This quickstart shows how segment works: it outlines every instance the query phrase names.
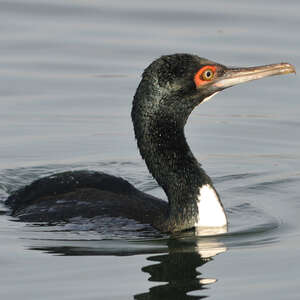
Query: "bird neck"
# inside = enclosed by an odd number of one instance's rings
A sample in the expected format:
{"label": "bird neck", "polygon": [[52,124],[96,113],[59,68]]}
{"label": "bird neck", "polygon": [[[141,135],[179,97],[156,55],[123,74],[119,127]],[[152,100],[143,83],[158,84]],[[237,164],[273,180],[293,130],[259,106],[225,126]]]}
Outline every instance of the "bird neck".
{"label": "bird neck", "polygon": [[169,214],[167,219],[162,226],[170,231],[182,230],[200,226],[222,226],[226,224],[226,219],[223,207],[209,177],[201,167],[192,153],[186,141],[184,133],[184,126],[190,111],[186,116],[177,112],[174,113],[170,107],[160,107],[157,109],[149,104],[154,102],[146,99],[144,95],[142,104],[136,97],[133,103],[132,117],[138,145],[141,155],[145,161],[150,172],[165,192],[168,198],[169,204]]}

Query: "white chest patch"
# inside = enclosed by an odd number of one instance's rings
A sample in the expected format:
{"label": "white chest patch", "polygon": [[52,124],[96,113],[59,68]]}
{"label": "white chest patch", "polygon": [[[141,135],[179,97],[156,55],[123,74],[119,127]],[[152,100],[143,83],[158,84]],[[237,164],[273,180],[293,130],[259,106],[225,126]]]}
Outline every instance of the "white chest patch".
{"label": "white chest patch", "polygon": [[227,219],[224,210],[216,193],[214,189],[210,185],[206,184],[199,188],[199,194],[197,202],[198,210],[198,216],[196,224],[195,222],[195,227],[221,227],[227,225]]}

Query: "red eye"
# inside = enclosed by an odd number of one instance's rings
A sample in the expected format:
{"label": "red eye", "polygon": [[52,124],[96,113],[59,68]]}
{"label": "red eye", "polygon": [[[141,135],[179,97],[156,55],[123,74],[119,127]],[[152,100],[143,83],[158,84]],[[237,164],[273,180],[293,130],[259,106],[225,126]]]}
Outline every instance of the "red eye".
{"label": "red eye", "polygon": [[196,87],[198,87],[204,84],[209,81],[210,81],[214,78],[216,70],[216,68],[217,67],[208,65],[203,67],[195,74],[194,79],[194,81],[196,85]]}

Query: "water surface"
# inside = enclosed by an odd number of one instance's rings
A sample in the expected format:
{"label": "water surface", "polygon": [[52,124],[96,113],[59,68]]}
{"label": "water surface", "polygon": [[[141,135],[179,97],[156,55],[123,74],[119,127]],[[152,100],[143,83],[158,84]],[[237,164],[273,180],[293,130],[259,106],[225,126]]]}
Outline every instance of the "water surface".
{"label": "water surface", "polygon": [[192,1],[105,1],[12,0],[0,2],[0,81],[0,167],[0,298],[5,299],[198,299],[206,296],[212,299],[272,299],[299,299],[300,222],[299,217],[300,150],[299,93],[297,76],[273,77],[226,90],[196,109],[191,116],[186,128],[186,134],[194,153],[213,180],[229,216],[229,232],[218,236],[196,237],[190,232],[170,236],[160,234],[146,226],[122,219],[89,220],[75,219],[71,223],[52,226],[45,224],[23,224],[8,216],[3,202],[10,192],[40,177],[65,170],[87,169],[103,171],[125,178],[141,190],[165,199],[165,195],[150,175],[139,155],[133,135],[130,117],[131,101],[143,70],[153,59],[165,54],[180,52],[194,53],[227,65],[244,66],[287,61],[298,67],[300,60],[300,44],[298,38],[300,5],[298,1],[216,1],[212,2]]}

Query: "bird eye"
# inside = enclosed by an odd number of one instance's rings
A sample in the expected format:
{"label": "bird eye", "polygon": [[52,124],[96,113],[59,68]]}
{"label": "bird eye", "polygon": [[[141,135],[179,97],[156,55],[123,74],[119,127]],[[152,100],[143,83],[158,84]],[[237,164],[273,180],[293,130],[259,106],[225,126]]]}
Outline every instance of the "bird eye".
{"label": "bird eye", "polygon": [[213,79],[214,75],[214,71],[212,69],[208,68],[206,69],[205,69],[201,75],[202,79],[202,80],[209,81]]}
{"label": "bird eye", "polygon": [[215,76],[217,71],[217,67],[213,65],[207,65],[205,66],[204,66],[197,71],[194,77],[194,82],[196,86],[196,88],[199,88],[204,85],[208,83],[208,81],[209,81],[213,80]]}

